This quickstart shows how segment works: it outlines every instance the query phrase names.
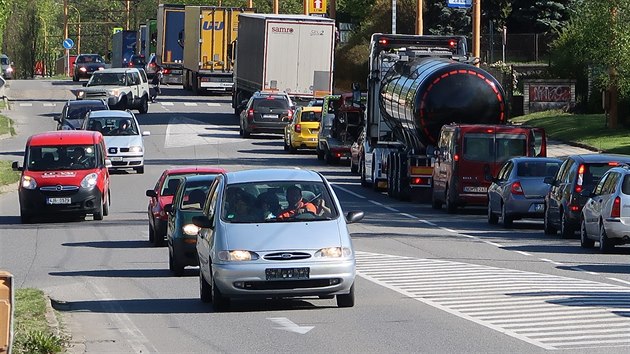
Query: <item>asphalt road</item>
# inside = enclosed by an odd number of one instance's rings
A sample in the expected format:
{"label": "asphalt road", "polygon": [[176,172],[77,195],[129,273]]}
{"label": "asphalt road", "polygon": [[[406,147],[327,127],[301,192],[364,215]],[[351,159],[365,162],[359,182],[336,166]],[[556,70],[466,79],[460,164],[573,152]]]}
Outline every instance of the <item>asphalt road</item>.
{"label": "asphalt road", "polygon": [[[528,353],[559,349],[569,352],[618,353],[630,349],[630,247],[617,247],[614,253],[605,255],[579,248],[579,240],[543,235],[541,220],[516,221],[510,230],[486,224],[485,209],[465,208],[458,216],[431,209],[428,203],[404,203],[361,187],[357,176],[350,174],[348,166],[327,166],[316,158],[314,152],[284,153],[280,136],[263,135],[244,140],[238,136],[238,121],[232,113],[229,96],[192,96],[176,87],[165,87],[165,95],[150,107],[148,114],[138,116],[142,129],[152,132],[146,139],[146,174],[119,173],[112,176],[112,208],[105,221],[48,220],[21,226],[16,191],[0,194],[0,268],[13,272],[18,286],[42,288],[52,298],[72,336],[73,352],[103,353],[322,352]],[[236,301],[229,312],[217,313],[199,300],[197,270],[187,269],[184,277],[173,277],[168,270],[168,248],[153,248],[148,241],[145,189],[151,188],[164,168],[186,165],[211,165],[233,170],[278,166],[320,170],[333,184],[345,211],[360,209],[367,215],[361,223],[350,225],[357,254],[356,306],[339,310],[333,300],[308,299],[289,301]],[[20,160],[28,134],[56,128],[52,117],[60,111],[74,82],[11,81],[12,110],[3,112],[17,122],[18,136],[0,141],[0,159]]]}

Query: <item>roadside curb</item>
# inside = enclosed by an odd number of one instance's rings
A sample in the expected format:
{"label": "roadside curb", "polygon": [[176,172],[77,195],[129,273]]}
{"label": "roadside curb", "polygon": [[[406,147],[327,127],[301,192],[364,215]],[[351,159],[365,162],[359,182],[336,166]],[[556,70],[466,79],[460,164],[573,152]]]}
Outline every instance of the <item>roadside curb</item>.
{"label": "roadside curb", "polygon": [[19,181],[14,183],[0,186],[0,194],[2,194],[10,192],[17,191],[19,185]]}
{"label": "roadside curb", "polygon": [[73,354],[82,354],[86,352],[86,347],[85,342],[74,338],[72,336],[68,331],[64,330],[57,318],[57,313],[64,318],[62,311],[66,311],[69,310],[69,305],[65,302],[56,300],[47,296],[46,296],[49,301],[46,302],[47,310],[46,316],[50,325],[53,329],[54,333],[63,339],[65,344],[64,349],[64,353]]}

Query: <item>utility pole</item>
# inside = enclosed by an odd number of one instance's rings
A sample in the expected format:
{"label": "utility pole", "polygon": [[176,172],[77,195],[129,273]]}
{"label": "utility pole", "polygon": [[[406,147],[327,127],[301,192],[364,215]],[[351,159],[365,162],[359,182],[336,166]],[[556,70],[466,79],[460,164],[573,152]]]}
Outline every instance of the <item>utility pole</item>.
{"label": "utility pole", "polygon": [[305,15],[309,15],[309,11],[308,2],[310,0],[303,0],[303,14]]}
{"label": "utility pole", "polygon": [[[480,38],[481,6],[481,0],[473,0],[473,32],[472,30],[473,38],[473,57],[480,58]],[[478,62],[475,66],[479,66]]]}
{"label": "utility pole", "polygon": [[274,14],[279,14],[279,0],[273,0],[273,10]]}
{"label": "utility pole", "polygon": [[130,0],[126,0],[126,30],[129,30],[130,28]]}
{"label": "utility pole", "polygon": [[396,23],[397,19],[396,18],[397,2],[396,0],[392,0],[391,25],[391,34],[396,34]]}
{"label": "utility pole", "polygon": [[336,17],[336,0],[330,0],[329,3],[329,16],[331,19],[335,19]]}
{"label": "utility pole", "polygon": [[253,0],[248,0],[248,8],[253,8]]}
{"label": "utility pole", "polygon": [[[61,40],[64,41],[68,38],[68,0],[64,0],[64,7],[63,11],[64,15],[64,38]],[[65,52],[66,56],[65,71],[66,76],[69,76],[69,49],[66,49]]]}
{"label": "utility pole", "polygon": [[423,35],[423,0],[417,0],[416,22],[416,34],[419,35]]}

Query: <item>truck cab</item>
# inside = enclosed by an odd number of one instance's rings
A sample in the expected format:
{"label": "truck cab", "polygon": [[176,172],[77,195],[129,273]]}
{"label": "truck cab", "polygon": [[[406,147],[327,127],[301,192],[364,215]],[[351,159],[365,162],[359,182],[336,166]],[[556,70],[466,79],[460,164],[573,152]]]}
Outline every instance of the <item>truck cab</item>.
{"label": "truck cab", "polygon": [[440,209],[444,203],[449,213],[454,213],[458,207],[466,205],[487,205],[487,189],[491,183],[487,176],[496,174],[501,165],[511,157],[522,156],[546,156],[546,137],[543,129],[524,126],[502,125],[464,124],[446,124],[441,129],[435,156],[433,175],[432,205],[434,209]]}

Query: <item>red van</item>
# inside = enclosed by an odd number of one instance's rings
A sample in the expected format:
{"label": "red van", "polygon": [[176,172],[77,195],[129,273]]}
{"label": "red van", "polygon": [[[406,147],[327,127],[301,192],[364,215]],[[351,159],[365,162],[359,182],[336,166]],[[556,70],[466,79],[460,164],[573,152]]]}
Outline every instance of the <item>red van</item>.
{"label": "red van", "polygon": [[447,212],[454,213],[458,207],[468,205],[487,205],[488,198],[487,191],[491,183],[487,176],[495,176],[502,164],[510,158],[518,156],[535,156],[546,157],[546,137],[544,129],[525,126],[505,125],[459,124],[447,124],[442,127],[437,147],[433,174],[432,207],[439,210],[445,203]]}
{"label": "red van", "polygon": [[110,202],[110,182],[108,168],[112,163],[107,159],[105,143],[101,133],[92,131],[69,130],[40,133],[29,137],[26,144],[23,167],[16,161],[12,164],[13,169],[22,172],[18,190],[22,223],[29,223],[32,217],[39,215],[69,214],[83,217],[87,214],[92,214],[95,220],[102,220],[104,215],[108,215]]}

